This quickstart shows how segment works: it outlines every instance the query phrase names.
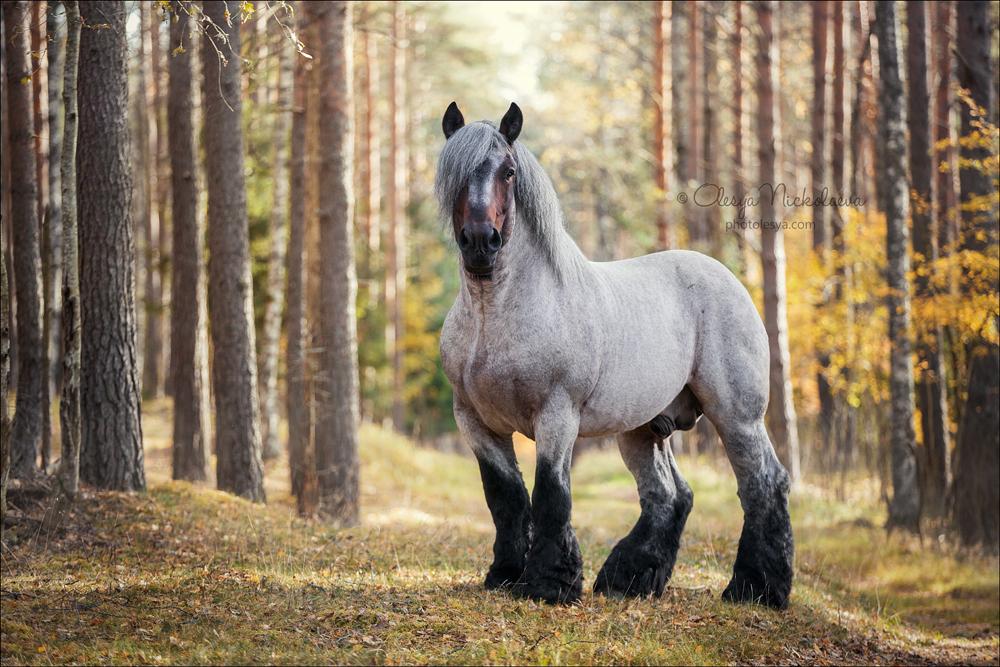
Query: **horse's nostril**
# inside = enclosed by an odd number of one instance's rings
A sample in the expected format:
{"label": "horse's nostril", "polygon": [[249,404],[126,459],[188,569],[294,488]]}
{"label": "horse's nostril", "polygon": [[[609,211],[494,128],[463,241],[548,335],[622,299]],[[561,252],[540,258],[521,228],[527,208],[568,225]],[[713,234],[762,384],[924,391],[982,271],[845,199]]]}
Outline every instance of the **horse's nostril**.
{"label": "horse's nostril", "polygon": [[463,252],[468,250],[471,246],[473,241],[471,235],[467,229],[463,228],[460,232],[458,236],[458,246]]}
{"label": "horse's nostril", "polygon": [[499,232],[496,228],[493,228],[492,232],[489,239],[488,245],[490,252],[497,252],[501,248],[502,244],[502,238]]}

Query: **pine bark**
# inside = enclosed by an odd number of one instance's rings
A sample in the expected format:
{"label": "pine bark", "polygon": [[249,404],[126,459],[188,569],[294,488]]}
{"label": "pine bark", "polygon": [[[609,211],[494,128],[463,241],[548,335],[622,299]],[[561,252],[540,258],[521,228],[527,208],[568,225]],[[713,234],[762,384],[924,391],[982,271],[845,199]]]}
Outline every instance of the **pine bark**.
{"label": "pine bark", "polygon": [[[164,23],[161,16],[164,7],[158,3],[153,3],[150,26],[153,94],[152,99],[152,119],[156,128],[156,139],[151,167],[156,175],[155,202],[159,224],[159,236],[157,270],[160,287],[158,313],[161,319],[160,332],[164,341],[161,345],[161,353],[158,361],[161,371],[160,389],[163,395],[172,396],[170,369],[169,315],[171,308],[170,272],[172,249],[172,235],[168,211],[170,207],[170,190],[167,117],[166,110],[168,84],[160,31]],[[166,37],[169,43],[169,26]]]}
{"label": "pine bark", "polygon": [[683,25],[689,10],[688,2],[671,1],[671,67],[670,78],[672,85],[672,135],[675,140],[676,159],[674,171],[679,189],[687,188],[689,175],[688,166],[689,141],[688,132],[684,120],[686,80],[688,73],[684,61],[684,44],[681,38]]}
{"label": "pine bark", "polygon": [[10,465],[10,424],[8,400],[9,358],[10,341],[8,285],[7,280],[6,262],[0,260],[0,543],[4,536],[7,503],[6,499]]}
{"label": "pine bark", "polygon": [[672,115],[672,91],[667,62],[665,62],[665,44],[671,43],[671,4],[662,0],[655,0],[654,5],[654,19],[653,23],[654,43],[653,77],[654,81],[653,107],[654,123],[653,150],[655,179],[658,190],[656,213],[657,217],[657,251],[668,250],[674,246],[665,196],[669,192],[672,179],[671,130],[670,124]]}
{"label": "pine bark", "polygon": [[405,10],[401,2],[394,0],[392,25],[393,53],[390,70],[391,142],[389,160],[392,171],[387,195],[390,223],[386,256],[386,281],[385,292],[387,325],[386,338],[387,355],[391,357],[393,370],[392,411],[393,428],[401,434],[406,429],[404,387],[405,383],[404,350],[405,277],[406,273],[406,172],[407,158],[405,140],[406,135],[405,68],[404,50],[401,45],[404,35]]}
{"label": "pine bark", "polygon": [[78,143],[78,117],[77,90],[81,21],[78,1],[64,0],[67,30],[62,96],[64,112],[64,124],[62,150],[60,158],[60,180],[63,235],[63,248],[62,301],[63,311],[61,332],[62,390],[60,407],[61,456],[53,490],[54,500],[51,513],[46,515],[47,529],[61,525],[70,508],[76,501],[79,492],[80,472],[81,414],[81,338],[78,227],[76,151]]}
{"label": "pine bark", "polygon": [[[289,229],[287,302],[288,333],[287,358],[287,406],[289,434],[289,461],[292,494],[296,497],[299,515],[310,516],[315,510],[315,462],[311,446],[312,420],[307,388],[305,355],[307,344],[306,299],[307,269],[305,243],[305,215],[306,113],[307,59],[296,55],[294,73],[294,112],[292,120],[290,148]],[[304,35],[306,26],[299,21],[297,31]]]}
{"label": "pine bark", "polygon": [[[954,82],[952,59],[953,42],[952,38],[955,22],[954,2],[944,0],[937,3],[933,32],[936,46],[936,72],[937,86],[935,92],[935,144],[944,140],[954,141],[954,128],[951,118],[954,96],[951,86]],[[949,145],[937,149],[935,165],[946,163],[949,169],[937,172],[937,236],[939,252],[946,253],[957,239],[958,215],[956,208],[957,196],[956,189],[955,148]]]}
{"label": "pine bark", "polygon": [[[265,501],[261,444],[250,261],[247,201],[244,172],[245,154],[241,120],[242,106],[241,91],[240,28],[227,22],[225,2],[205,4],[205,13],[227,38],[208,32],[202,46],[205,118],[206,169],[208,193],[209,297],[212,342],[214,349],[212,373],[215,391],[216,419],[217,486],[221,489],[260,503]],[[222,63],[216,48],[223,53],[229,62]]]}
{"label": "pine bark", "polygon": [[353,57],[352,5],[346,2],[332,2],[327,5],[321,28],[323,50],[321,63],[322,93],[320,113],[320,143],[323,148],[320,177],[325,186],[320,195],[320,240],[323,258],[320,292],[320,340],[321,348],[316,430],[316,460],[319,488],[319,513],[326,519],[342,525],[355,525],[359,519],[358,396],[357,352],[355,302],[357,287],[354,259],[353,218],[353,96],[352,87]]}
{"label": "pine bark", "polygon": [[[743,66],[743,50],[744,2],[737,0],[734,4],[734,17],[732,49],[734,125],[733,140],[733,197],[738,202],[742,202],[745,195],[744,152],[744,131],[747,121],[747,115],[744,107]],[[745,277],[747,273],[747,251],[748,247],[746,230],[739,226],[734,226],[737,243],[737,259],[740,275]],[[733,220],[739,222],[746,222],[746,207],[741,205]]]}
{"label": "pine bark", "polygon": [[[770,354],[770,396],[767,418],[778,458],[788,471],[795,485],[799,480],[799,444],[790,373],[784,245],[775,198],[764,188],[760,198],[762,226],[761,233],[761,259],[762,263],[765,327],[768,334]],[[774,29],[775,4],[769,0],[755,2],[759,27],[756,60],[757,69],[758,133],[761,184],[776,184],[777,179],[775,163],[781,136],[776,126],[776,94],[778,90],[777,53],[778,39]]]}
{"label": "pine bark", "polygon": [[886,219],[887,237],[886,261],[888,294],[886,304],[889,315],[891,422],[890,448],[893,488],[887,527],[916,531],[919,527],[920,501],[915,452],[913,374],[910,307],[910,287],[907,273],[910,269],[908,220],[909,200],[905,166],[907,162],[906,123],[900,63],[900,44],[899,21],[895,3],[890,0],[880,0],[876,5],[876,29],[880,67],[879,112],[878,118],[879,140],[880,208]]}
{"label": "pine bark", "polygon": [[145,279],[144,300],[145,330],[143,352],[143,393],[151,398],[160,398],[163,393],[162,359],[163,355],[163,325],[161,296],[162,282],[160,267],[161,220],[158,198],[159,189],[157,168],[158,146],[158,125],[156,121],[156,105],[157,91],[154,69],[153,24],[157,19],[149,3],[142,2],[140,6],[142,49],[140,61],[140,83],[139,116],[145,145],[141,146],[142,163],[145,197],[142,203]]}
{"label": "pine bark", "polygon": [[32,68],[29,58],[29,32],[23,28],[29,23],[29,2],[3,2],[6,51],[9,143],[10,149],[10,199],[12,227],[13,267],[15,285],[18,367],[16,408],[11,436],[11,474],[16,477],[28,475],[36,469],[42,434],[42,294],[41,263],[37,200],[38,192],[35,149],[32,87],[29,79]]}
{"label": "pine bark", "polygon": [[[845,20],[846,0],[834,0],[833,7],[834,56],[831,165],[831,184],[835,198],[852,193],[845,191],[845,172],[847,165],[845,149],[851,131],[846,126],[848,117],[846,106],[848,96],[846,84],[848,26]],[[848,286],[853,280],[852,268],[845,260],[846,249],[844,208],[834,206],[831,211],[831,242],[835,257],[834,269],[836,280],[834,292],[834,302],[844,302],[846,339],[850,341],[854,335],[854,317],[852,300],[845,298]],[[847,464],[853,457],[854,428],[856,409],[846,401],[844,396],[839,396],[834,406],[834,419],[831,425],[831,434],[835,442],[837,463],[843,477],[846,473]],[[849,379],[850,369],[844,367],[839,373]],[[842,351],[851,349],[849,343]]]}
{"label": "pine bark", "polygon": [[46,309],[51,312],[50,336],[48,344],[54,353],[50,361],[50,395],[56,394],[61,386],[61,331],[62,253],[61,158],[63,138],[63,127],[60,116],[63,82],[63,67],[65,44],[60,33],[56,16],[60,10],[59,3],[48,3],[46,16],[49,41],[47,51],[49,108],[48,113],[49,141],[49,186],[50,200],[49,233],[50,263],[48,272],[51,277],[52,290],[46,292]]}
{"label": "pine bark", "polygon": [[[831,184],[833,197],[844,196],[845,152],[845,141],[847,134],[845,125],[846,45],[846,23],[844,19],[845,0],[836,0],[832,3],[833,13],[833,34],[834,38],[833,55],[831,154]],[[843,256],[844,246],[844,225],[843,212],[839,206],[831,208],[830,237],[831,246],[838,257]],[[842,278],[838,283],[837,296],[842,295]],[[838,275],[842,275],[841,262],[836,263]]]}
{"label": "pine bark", "polygon": [[[10,374],[8,381],[8,391],[15,391],[17,386],[17,369],[18,365],[17,346],[15,284],[13,262],[13,230],[11,216],[11,184],[10,135],[9,131],[0,131],[0,213],[2,217],[0,234],[3,240],[2,256],[6,266],[10,321],[9,341],[10,347],[9,352]],[[4,37],[0,41],[0,72],[4,83],[0,88],[0,128],[6,130],[9,126],[8,112],[9,108],[7,77],[7,60],[8,42]],[[0,35],[6,36],[4,12],[0,11]]]}
{"label": "pine bark", "polygon": [[[995,555],[1000,549],[1000,485],[997,480],[1000,469],[1000,401],[997,396],[1000,385],[1000,349],[983,336],[969,344],[967,351],[969,367],[968,394],[959,426],[954,485],[953,524],[963,544],[981,547]],[[974,104],[985,111],[985,120],[993,123],[996,109],[995,70],[991,55],[991,30],[989,2],[958,2],[956,35],[958,84],[967,91]],[[996,208],[983,210],[962,210],[960,247],[964,252],[986,253],[989,246],[998,243],[998,221]],[[961,200],[965,204],[975,197],[984,197],[995,192],[991,176],[974,168],[960,170]],[[966,104],[960,106],[961,136],[966,137],[978,129],[973,123],[979,119]],[[995,295],[1000,287],[995,279],[986,285],[974,283],[969,276],[959,285],[964,293],[990,291]],[[961,147],[962,160],[986,161],[989,152],[983,148]],[[998,326],[996,315],[992,326]]]}
{"label": "pine bark", "polygon": [[79,235],[81,306],[81,480],[99,488],[135,492],[145,488],[140,401],[140,382],[136,349],[136,318],[134,302],[135,266],[129,124],[128,53],[126,30],[126,7],[124,2],[80,2],[80,13],[85,25],[108,24],[107,28],[82,30],[80,46],[79,80],[88,83],[79,89],[79,128],[77,190],[79,194]]}
{"label": "pine bark", "polygon": [[277,48],[278,65],[277,106],[274,115],[273,149],[274,155],[272,174],[274,185],[270,221],[271,239],[267,283],[267,299],[265,308],[261,352],[262,400],[263,459],[275,459],[280,453],[278,430],[280,417],[278,405],[277,384],[279,347],[284,291],[289,193],[288,166],[288,137],[291,121],[293,74],[293,54],[291,41],[282,36]]}
{"label": "pine bark", "polygon": [[[42,59],[37,55],[32,63],[33,71],[32,79],[36,161],[36,181],[38,185],[38,219],[40,223],[40,249],[42,288],[42,312],[41,407],[42,425],[40,450],[42,471],[48,470],[51,454],[51,360],[53,356],[51,345],[52,294],[54,287],[51,277],[51,237],[49,174],[48,75],[47,59]],[[30,29],[33,54],[41,54],[42,50],[47,50],[45,9],[40,1],[32,4]]]}
{"label": "pine bark", "polygon": [[369,35],[368,31],[364,30],[359,32],[362,43],[361,53],[365,55],[362,71],[362,85],[365,98],[366,115],[365,119],[363,160],[362,165],[363,209],[365,216],[364,230],[368,247],[368,258],[367,267],[369,276],[374,273],[380,245],[381,217],[380,205],[381,195],[381,149],[379,119],[377,106],[380,86],[379,67],[377,55],[377,41]]}
{"label": "pine bark", "polygon": [[[687,4],[689,30],[688,37],[689,56],[688,69],[689,81],[688,128],[689,139],[687,155],[687,186],[695,188],[703,182],[702,173],[702,119],[701,97],[702,69],[700,62],[702,58],[701,47],[702,26],[701,11],[701,3],[693,2]],[[703,225],[703,216],[699,207],[684,207],[688,230],[688,249],[704,250],[705,235]]]}
{"label": "pine bark", "polygon": [[[934,293],[930,277],[939,254],[934,232],[936,212],[934,203],[929,84],[930,63],[927,46],[928,32],[926,22],[927,4],[910,1],[907,5],[907,26],[908,30],[907,63],[908,97],[907,117],[910,142],[910,157],[912,248],[914,256],[914,297],[928,301]],[[920,372],[916,385],[916,395],[921,417],[923,472],[921,476],[923,511],[929,517],[943,517],[946,512],[946,498],[950,473],[950,441],[947,423],[943,333],[939,323],[935,321],[918,334],[916,349]]]}
{"label": "pine bark", "polygon": [[180,2],[173,0],[172,15],[177,19],[170,24],[170,43],[168,113],[169,152],[171,163],[173,262],[171,293],[174,297],[171,315],[171,380],[174,408],[172,466],[174,479],[201,481],[209,479],[211,445],[207,315],[207,289],[205,275],[203,199],[200,191],[201,179],[196,132],[199,122],[195,100],[197,89],[193,82],[195,74],[196,44],[192,36],[189,15]]}
{"label": "pine bark", "polygon": [[[826,186],[826,167],[827,163],[826,146],[828,32],[828,10],[826,0],[812,0],[813,84],[812,126],[811,187],[813,199],[820,199]],[[830,384],[825,374],[830,362],[829,352],[822,349],[822,341],[816,341],[819,370],[817,374],[817,389],[820,406],[818,425],[820,445],[824,451],[829,440],[832,425],[834,408]],[[813,252],[818,256],[824,275],[828,262],[828,243],[826,206],[813,206]],[[818,308],[823,309],[828,308],[828,303],[819,303]]]}
{"label": "pine bark", "polygon": [[[703,81],[701,102],[703,123],[702,142],[702,182],[716,185],[719,181],[719,117],[716,112],[719,100],[718,73],[718,38],[717,15],[722,3],[714,2],[704,2],[702,18],[703,27],[702,44],[702,71]],[[697,206],[705,252],[721,260],[720,207],[711,206],[704,208]],[[699,431],[710,425],[708,420],[702,420]],[[717,439],[713,434],[712,439],[717,445]]]}

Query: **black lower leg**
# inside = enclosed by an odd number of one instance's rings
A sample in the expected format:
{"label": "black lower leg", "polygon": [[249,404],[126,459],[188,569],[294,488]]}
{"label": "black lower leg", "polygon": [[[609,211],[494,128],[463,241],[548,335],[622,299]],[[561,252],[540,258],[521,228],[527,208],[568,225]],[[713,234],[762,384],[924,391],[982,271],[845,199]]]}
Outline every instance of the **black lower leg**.
{"label": "black lower leg", "polygon": [[777,609],[787,608],[793,577],[794,543],[788,508],[788,475],[782,468],[779,473],[747,481],[741,489],[745,517],[732,578],[721,597],[728,601],[761,603]]}
{"label": "black lower leg", "polygon": [[680,539],[693,503],[693,493],[684,479],[678,473],[673,475],[673,484],[665,485],[665,489],[673,486],[674,494],[661,493],[649,494],[641,500],[642,512],[639,520],[627,536],[616,545],[602,567],[596,578],[594,591],[611,597],[661,595],[672,574],[680,544]]}
{"label": "black lower leg", "polygon": [[485,585],[488,590],[518,584],[524,572],[526,558],[532,542],[532,526],[530,500],[515,459],[499,466],[488,460],[480,459],[479,463],[485,494],[497,531],[493,548],[494,560],[486,576]]}
{"label": "black lower leg", "polygon": [[532,498],[534,525],[534,539],[527,560],[521,591],[529,597],[552,603],[569,603],[579,600],[582,592],[582,558],[576,536],[570,523],[571,511],[571,501],[569,485],[552,465],[544,461],[539,461],[536,473],[536,480]]}

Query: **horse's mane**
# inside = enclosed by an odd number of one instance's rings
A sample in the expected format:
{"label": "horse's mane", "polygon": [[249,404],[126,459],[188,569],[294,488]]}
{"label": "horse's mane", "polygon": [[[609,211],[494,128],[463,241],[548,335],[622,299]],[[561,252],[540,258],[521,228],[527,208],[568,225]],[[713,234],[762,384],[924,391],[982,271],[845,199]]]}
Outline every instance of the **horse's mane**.
{"label": "horse's mane", "polygon": [[[519,225],[525,225],[559,276],[579,259],[583,257],[565,230],[561,208],[551,180],[538,160],[521,142],[515,140],[513,148],[517,172],[515,179],[515,200]],[[464,187],[468,184],[476,170],[493,150],[506,147],[506,140],[492,122],[484,120],[466,125],[448,139],[439,157],[435,188],[442,220],[449,225],[456,200]]]}

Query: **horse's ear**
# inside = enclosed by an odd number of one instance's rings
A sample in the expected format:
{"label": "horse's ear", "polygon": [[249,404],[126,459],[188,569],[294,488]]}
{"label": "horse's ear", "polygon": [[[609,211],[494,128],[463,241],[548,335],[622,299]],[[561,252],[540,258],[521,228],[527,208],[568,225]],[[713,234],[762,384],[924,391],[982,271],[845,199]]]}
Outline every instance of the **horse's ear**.
{"label": "horse's ear", "polygon": [[514,142],[517,138],[522,128],[523,120],[522,112],[516,104],[513,102],[500,123],[499,131],[507,140],[508,144],[512,146]]}
{"label": "horse's ear", "polygon": [[464,118],[455,101],[453,101],[447,109],[443,118],[442,125],[443,131],[447,141],[455,132],[464,127],[465,123]]}

